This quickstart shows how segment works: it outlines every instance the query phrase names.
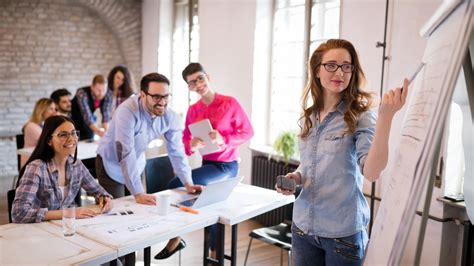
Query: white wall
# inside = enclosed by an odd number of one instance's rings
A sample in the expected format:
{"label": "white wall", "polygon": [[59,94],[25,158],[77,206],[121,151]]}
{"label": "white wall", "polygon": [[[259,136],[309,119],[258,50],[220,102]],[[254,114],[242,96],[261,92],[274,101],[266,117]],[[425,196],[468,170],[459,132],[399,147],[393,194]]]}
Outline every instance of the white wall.
{"label": "white wall", "polygon": [[[152,72],[156,72],[158,68],[158,53],[159,31],[159,16],[156,14],[159,14],[160,10],[159,6],[160,2],[153,0],[144,0],[142,6],[142,72],[142,76],[148,73]],[[135,78],[139,81],[141,80],[141,76]]]}
{"label": "white wall", "polygon": [[[252,112],[253,54],[256,5],[255,1],[249,0],[236,0],[232,1],[220,0],[199,0],[199,9],[200,43],[199,60],[206,69],[210,76],[213,89],[220,93],[233,96],[237,98],[250,117]],[[245,176],[245,181],[250,184],[251,164],[251,154],[247,144],[241,146],[239,150],[241,155],[240,175]]]}

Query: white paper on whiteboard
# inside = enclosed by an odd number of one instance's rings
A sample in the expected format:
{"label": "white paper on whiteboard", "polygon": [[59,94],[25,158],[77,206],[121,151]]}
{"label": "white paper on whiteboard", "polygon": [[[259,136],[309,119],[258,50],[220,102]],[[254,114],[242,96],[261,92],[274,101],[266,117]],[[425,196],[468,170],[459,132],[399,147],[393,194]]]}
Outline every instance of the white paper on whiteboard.
{"label": "white paper on whiteboard", "polygon": [[189,125],[189,129],[194,138],[198,138],[202,139],[205,143],[204,147],[199,149],[200,155],[204,155],[220,151],[220,148],[218,144],[212,142],[211,138],[210,138],[209,134],[213,129],[208,118],[203,120],[199,121]]}

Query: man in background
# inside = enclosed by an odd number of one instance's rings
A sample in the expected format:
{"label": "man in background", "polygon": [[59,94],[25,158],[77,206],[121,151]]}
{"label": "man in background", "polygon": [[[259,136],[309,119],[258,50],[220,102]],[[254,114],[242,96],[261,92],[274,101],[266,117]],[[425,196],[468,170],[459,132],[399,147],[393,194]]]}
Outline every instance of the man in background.
{"label": "man in background", "polygon": [[175,172],[180,180],[185,186],[188,192],[192,193],[202,190],[202,186],[193,184],[191,176],[191,170],[186,157],[182,140],[182,127],[179,115],[167,107],[170,96],[169,89],[169,80],[163,75],[156,73],[150,73],[142,78],[140,95],[130,97],[117,108],[109,129],[99,144],[96,160],[96,170],[99,182],[114,198],[125,197],[125,187],[134,196],[137,203],[149,205],[156,205],[155,195],[145,193],[141,179],[141,175],[144,170],[146,162],[145,151],[150,142],[162,136],[166,139],[167,152]]}
{"label": "man in background", "polygon": [[71,93],[65,88],[61,88],[51,92],[53,93],[49,97],[55,102],[57,109],[57,111],[59,115],[63,115],[69,117],[71,117]]}
{"label": "man in background", "polygon": [[[97,75],[93,78],[91,86],[80,88],[76,91],[76,94],[72,101],[72,119],[74,120],[76,128],[80,131],[80,140],[91,139],[96,135],[103,137],[108,127],[108,124],[111,119],[112,113],[112,92],[107,89],[105,78],[101,75]],[[94,112],[99,108],[102,116],[102,127],[96,125],[97,118]]]}

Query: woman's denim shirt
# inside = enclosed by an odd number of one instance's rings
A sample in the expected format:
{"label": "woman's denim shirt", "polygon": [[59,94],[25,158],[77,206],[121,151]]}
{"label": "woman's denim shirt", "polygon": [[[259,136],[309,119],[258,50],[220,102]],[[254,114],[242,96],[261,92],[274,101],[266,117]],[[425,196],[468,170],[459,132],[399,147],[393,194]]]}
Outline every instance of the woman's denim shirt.
{"label": "woman's denim shirt", "polygon": [[302,190],[294,205],[293,220],[294,224],[306,234],[332,238],[350,236],[366,228],[370,216],[367,202],[363,194],[363,177],[361,170],[363,166],[375,133],[376,114],[370,110],[360,114],[355,132],[352,134],[346,133],[347,127],[344,119],[345,103],[341,102],[337,107],[336,111],[329,113],[322,122],[318,121],[315,116],[312,117],[313,125],[307,138],[299,140],[299,148],[301,156],[298,171],[302,177]]}

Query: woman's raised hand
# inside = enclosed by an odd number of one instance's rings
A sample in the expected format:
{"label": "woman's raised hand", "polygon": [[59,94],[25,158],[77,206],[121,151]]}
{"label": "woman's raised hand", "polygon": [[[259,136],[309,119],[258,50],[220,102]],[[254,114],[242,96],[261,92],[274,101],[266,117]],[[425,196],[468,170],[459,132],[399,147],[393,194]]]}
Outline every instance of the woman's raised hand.
{"label": "woman's raised hand", "polygon": [[378,113],[380,118],[387,118],[392,119],[396,112],[400,110],[405,104],[408,93],[408,80],[404,78],[403,88],[396,88],[389,91],[384,94],[382,98],[381,104],[380,104]]}

